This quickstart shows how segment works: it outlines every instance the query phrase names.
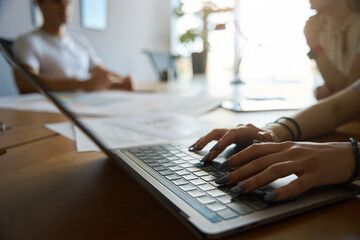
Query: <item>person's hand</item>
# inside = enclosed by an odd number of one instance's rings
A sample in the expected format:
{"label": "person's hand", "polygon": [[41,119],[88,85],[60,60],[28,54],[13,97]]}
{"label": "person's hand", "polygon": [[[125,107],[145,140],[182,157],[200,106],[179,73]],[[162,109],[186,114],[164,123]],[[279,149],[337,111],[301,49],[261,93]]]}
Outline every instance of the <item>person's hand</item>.
{"label": "person's hand", "polygon": [[134,78],[131,76],[122,77],[118,75],[114,74],[112,74],[111,77],[112,82],[111,87],[111,89],[117,89],[122,90],[133,91],[134,89]]}
{"label": "person's hand", "polygon": [[299,177],[290,183],[269,193],[264,200],[275,201],[282,200],[301,193],[313,187],[344,183],[350,179],[355,169],[355,164],[353,151],[350,143],[339,143],[285,142],[282,143],[255,143],[244,150],[230,157],[225,165],[229,167],[234,167],[240,164],[251,161],[240,168],[216,181],[217,183],[226,185],[239,184],[230,190],[234,193],[247,193],[272,182],[280,178],[294,174]]}
{"label": "person's hand", "polygon": [[85,82],[86,85],[85,85],[84,89],[87,91],[103,91],[109,89],[112,83],[112,77],[110,73],[103,69],[99,67],[97,67],[93,69],[91,73],[92,74],[90,79]]}
{"label": "person's hand", "polygon": [[317,100],[320,100],[324,98],[328,97],[334,93],[335,92],[333,92],[325,85],[324,85],[317,87],[314,91],[314,95]]}
{"label": "person's hand", "polygon": [[323,28],[325,23],[323,17],[318,14],[311,17],[307,20],[306,25],[304,29],[304,34],[306,38],[308,44],[310,48],[314,48],[318,46],[319,46],[319,34]]}
{"label": "person's hand", "polygon": [[231,129],[215,129],[195,142],[189,149],[191,151],[197,151],[202,149],[209,143],[214,140],[218,140],[217,144],[213,147],[210,151],[201,161],[205,162],[209,162],[215,158],[229,146],[233,143],[242,146],[247,146],[251,144],[254,140],[263,141],[278,141],[275,135],[271,131],[258,128],[253,125],[249,124],[245,125],[241,124],[235,128]]}

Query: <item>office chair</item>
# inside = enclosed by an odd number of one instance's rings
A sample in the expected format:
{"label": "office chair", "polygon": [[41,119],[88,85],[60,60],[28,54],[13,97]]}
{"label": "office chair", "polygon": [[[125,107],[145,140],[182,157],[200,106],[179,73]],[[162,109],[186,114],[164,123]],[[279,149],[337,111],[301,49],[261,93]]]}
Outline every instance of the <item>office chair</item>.
{"label": "office chair", "polygon": [[1,38],[0,37],[0,41],[5,45],[12,50],[13,48],[14,41],[12,40]]}
{"label": "office chair", "polygon": [[169,52],[163,51],[155,51],[145,50],[142,52],[148,56],[152,64],[158,75],[159,79],[163,81],[167,81],[170,77],[169,75],[168,77],[168,71],[171,69],[173,72],[175,79],[177,75],[175,65],[175,57],[170,54]]}

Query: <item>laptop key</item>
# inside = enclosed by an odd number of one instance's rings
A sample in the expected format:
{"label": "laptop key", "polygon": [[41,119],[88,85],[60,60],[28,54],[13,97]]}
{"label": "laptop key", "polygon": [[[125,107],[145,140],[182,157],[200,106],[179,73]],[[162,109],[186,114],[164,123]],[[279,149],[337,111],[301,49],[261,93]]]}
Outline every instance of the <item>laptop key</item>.
{"label": "laptop key", "polygon": [[207,191],[208,194],[213,197],[219,197],[226,194],[224,192],[217,189],[216,189],[214,190]]}
{"label": "laptop key", "polygon": [[238,201],[234,202],[226,205],[229,207],[233,210],[242,215],[245,215],[253,212],[253,210],[245,204],[242,203]]}
{"label": "laptop key", "polygon": [[164,167],[160,165],[160,166],[152,168],[157,171],[163,171],[168,169]]}
{"label": "laptop key", "polygon": [[178,166],[173,166],[175,167],[169,167],[170,170],[175,171],[179,171],[183,169],[184,168],[182,168]]}
{"label": "laptop key", "polygon": [[196,179],[194,180],[190,180],[191,183],[195,185],[207,184],[206,183],[204,180],[200,179]]}
{"label": "laptop key", "polygon": [[216,213],[224,219],[226,220],[237,217],[238,216],[240,215],[234,211],[230,209],[224,209],[226,210],[219,211]]}
{"label": "laptop key", "polygon": [[181,177],[175,174],[171,174],[173,175],[166,175],[165,177],[170,180],[173,181],[171,180],[176,180],[181,179]]}
{"label": "laptop key", "polygon": [[202,191],[197,189],[196,190],[188,191],[188,194],[195,198],[202,196],[203,196],[207,195]]}
{"label": "laptop key", "polygon": [[192,174],[189,174],[182,177],[187,180],[191,180],[198,179],[198,177]]}
{"label": "laptop key", "polygon": [[207,175],[209,176],[202,176],[201,178],[206,181],[212,181],[217,179],[217,178],[211,175]]}
{"label": "laptop key", "polygon": [[159,171],[160,174],[165,176],[167,175],[171,175],[174,173],[172,171],[166,170],[164,171]]}
{"label": "laptop key", "polygon": [[188,183],[189,182],[184,179],[180,179],[172,181],[174,184],[178,186],[188,184]]}
{"label": "laptop key", "polygon": [[250,196],[242,199],[240,200],[255,210],[259,211],[260,210],[267,208],[269,205],[269,204],[256,198]]}
{"label": "laptop key", "polygon": [[211,210],[215,212],[226,209],[227,208],[226,205],[222,204],[218,202],[214,202],[216,203],[212,203],[205,206],[207,207]]}
{"label": "laptop key", "polygon": [[217,198],[217,200],[224,204],[227,204],[232,202],[233,201],[234,201],[232,197],[229,195],[223,195],[225,196],[221,196]]}
{"label": "laptop key", "polygon": [[198,201],[203,204],[209,204],[215,202],[216,202],[215,198],[208,196],[203,196],[196,199],[198,200]]}
{"label": "laptop key", "polygon": [[215,189],[216,188],[212,185],[207,183],[207,184],[202,185],[198,186],[201,190],[207,191]]}
{"label": "laptop key", "polygon": [[181,171],[176,171],[177,174],[183,176],[183,175],[187,175],[191,173],[186,170],[179,170]]}
{"label": "laptop key", "polygon": [[188,185],[183,185],[179,186],[182,190],[187,191],[198,189],[196,187],[190,184],[186,184]]}
{"label": "laptop key", "polygon": [[209,175],[210,174],[202,170],[200,171],[194,172],[195,175],[200,177]]}

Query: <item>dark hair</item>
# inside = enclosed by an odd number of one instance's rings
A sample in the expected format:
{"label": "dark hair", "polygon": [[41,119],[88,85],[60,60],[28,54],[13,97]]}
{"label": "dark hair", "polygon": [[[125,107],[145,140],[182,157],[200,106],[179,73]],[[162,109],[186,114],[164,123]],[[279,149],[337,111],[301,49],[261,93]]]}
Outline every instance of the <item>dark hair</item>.
{"label": "dark hair", "polygon": [[360,0],[347,0],[347,2],[350,8],[351,9],[355,11],[360,12]]}

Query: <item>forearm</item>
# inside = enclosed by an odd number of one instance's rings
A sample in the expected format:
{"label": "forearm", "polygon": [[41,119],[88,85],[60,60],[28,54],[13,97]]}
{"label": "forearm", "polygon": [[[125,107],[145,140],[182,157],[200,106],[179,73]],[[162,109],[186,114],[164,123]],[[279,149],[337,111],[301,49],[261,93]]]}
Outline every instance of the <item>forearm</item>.
{"label": "forearm", "polygon": [[[351,87],[349,87],[337,94],[317,103],[314,105],[297,113],[292,117],[299,125],[301,132],[301,138],[298,140],[302,140],[332,132],[338,127],[358,117],[360,110],[360,105],[356,104],[360,101],[360,94]],[[267,129],[272,131],[279,141],[293,140],[289,130],[279,124],[272,124],[267,127]],[[292,122],[282,118],[282,123],[286,124],[297,137],[298,131],[296,127]]]}
{"label": "forearm", "polygon": [[347,77],[336,68],[333,63],[330,62],[330,61],[324,52],[320,52],[322,53],[318,54],[315,60],[317,64],[319,70],[322,76],[326,86],[332,91],[336,92],[346,87],[347,86],[351,83]]}
{"label": "forearm", "polygon": [[[54,91],[73,91],[83,89],[81,90],[86,90],[86,81],[80,81],[79,79],[73,78],[52,78],[41,76],[39,76],[46,85],[50,89]],[[19,89],[20,93],[25,93],[36,92],[37,90],[32,85],[21,73],[16,70],[15,69],[14,74],[17,85]],[[37,73],[33,72],[33,73],[37,75]]]}

